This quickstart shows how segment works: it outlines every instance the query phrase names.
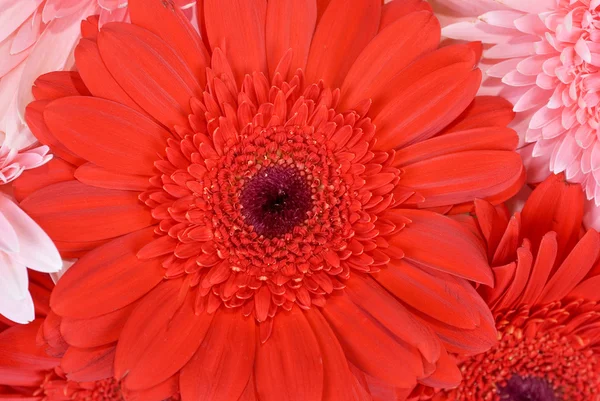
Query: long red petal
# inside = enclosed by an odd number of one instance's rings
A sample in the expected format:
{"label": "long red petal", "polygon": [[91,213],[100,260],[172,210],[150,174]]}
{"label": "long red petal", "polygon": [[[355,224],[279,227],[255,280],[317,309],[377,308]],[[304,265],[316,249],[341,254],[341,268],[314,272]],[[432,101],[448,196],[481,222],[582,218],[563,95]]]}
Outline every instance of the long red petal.
{"label": "long red petal", "polygon": [[90,382],[106,379],[113,376],[113,365],[115,354],[115,348],[114,344],[87,349],[72,347],[69,348],[61,360],[61,366],[67,375],[67,379],[80,382]]}
{"label": "long red petal", "polygon": [[127,172],[128,174],[153,175],[155,162],[160,154],[164,154],[167,139],[170,135],[164,128],[141,114],[123,105],[103,99],[87,97],[70,97],[57,100],[49,104],[44,111],[44,118],[50,130],[58,140],[74,153],[97,165],[114,172]]}
{"label": "long red petal", "polygon": [[221,401],[237,400],[242,394],[247,385],[253,370],[256,345],[256,324],[254,318],[246,318],[237,310],[222,308],[216,312],[210,328],[204,340],[195,355],[182,370],[180,378],[180,389],[183,399]]}
{"label": "long red petal", "polygon": [[203,90],[195,76],[169,45],[160,38],[149,31],[131,24],[119,23],[110,23],[103,26],[98,38],[98,45],[102,59],[113,77],[132,99],[153,117],[172,130],[175,125],[188,126],[187,117],[191,113],[190,102],[191,97],[200,96]]}
{"label": "long red petal", "polygon": [[144,295],[159,283],[165,274],[159,259],[139,261],[135,255],[143,245],[153,238],[153,228],[148,228],[114,240],[90,252],[80,259],[68,270],[57,284],[51,298],[51,305],[54,311],[61,315],[76,318],[92,318],[116,311],[132,303]]}
{"label": "long red petal", "polygon": [[132,175],[125,173],[120,173],[108,170],[91,163],[86,163],[78,168],[74,174],[77,180],[88,185],[101,188],[136,191],[139,192],[147,190],[150,186],[149,180],[150,176]]}
{"label": "long red petal", "polygon": [[59,359],[48,356],[42,347],[36,347],[36,335],[42,323],[42,319],[38,319],[28,325],[19,325],[8,329],[0,333],[0,383],[5,385],[24,386],[37,386],[44,378],[43,370],[50,370],[59,365]]}
{"label": "long red petal", "polygon": [[190,70],[198,78],[200,86],[204,86],[206,77],[205,68],[210,65],[209,55],[200,37],[181,10],[172,3],[161,0],[131,0],[127,3],[132,23],[148,30],[157,35],[173,48],[178,55],[183,59]]}
{"label": "long red petal", "polygon": [[347,282],[345,291],[353,302],[380,324],[386,328],[400,339],[418,350],[428,362],[435,363],[440,355],[440,344],[434,333],[426,326],[417,321],[411,312],[370,277],[364,277],[357,274]]}
{"label": "long red petal", "polygon": [[561,260],[566,256],[565,252],[572,248],[579,238],[583,215],[584,195],[580,185],[567,183],[563,174],[550,176],[534,190],[528,199],[522,211],[522,236],[531,240],[533,250],[538,247],[542,238],[547,232],[552,231],[557,232],[558,252],[558,259]]}
{"label": "long red petal", "polygon": [[340,107],[341,111],[355,106],[362,100],[372,98],[375,89],[384,82],[388,82],[404,68],[421,55],[437,48],[440,40],[440,24],[431,12],[418,12],[402,18],[378,34],[364,49],[350,69],[342,85],[342,97]]}
{"label": "long red petal", "polygon": [[77,181],[67,181],[51,185],[35,192],[22,201],[21,206],[48,234],[53,240],[71,242],[94,241],[116,237],[148,227],[154,223],[149,209],[139,201],[135,192],[104,189],[88,186]]}
{"label": "long red petal", "polygon": [[413,210],[394,210],[389,212],[390,216],[401,216],[412,221],[398,233],[389,239],[390,243],[396,245],[404,251],[406,259],[431,268],[442,271],[477,282],[489,285],[493,285],[493,276],[487,260],[486,252],[481,239],[476,237],[467,227],[447,217],[429,211]]}
{"label": "long red petal", "polygon": [[510,151],[489,151],[468,151],[450,154],[429,159],[409,165],[403,167],[402,185],[409,187],[423,196],[425,200],[416,204],[420,208],[450,205],[471,202],[476,198],[486,199],[490,201],[498,201],[499,194],[503,195],[502,201],[516,194],[521,188],[525,178],[523,165],[520,157],[517,153]]}
{"label": "long red petal", "polygon": [[331,0],[317,26],[310,49],[306,71],[306,80],[308,84],[317,83],[322,79],[327,87],[334,88],[340,87],[350,68],[361,52],[376,34],[379,26],[381,7],[381,0]]}
{"label": "long red petal", "polygon": [[87,39],[82,39],[76,47],[74,53],[77,67],[81,77],[92,94],[96,97],[102,98],[120,103],[140,112],[145,113],[141,107],[136,103],[133,100],[117,82],[108,70],[101,57],[97,42]]}
{"label": "long red petal", "polygon": [[585,277],[594,265],[600,254],[600,235],[594,230],[589,230],[573,249],[546,285],[538,301],[542,304],[562,299],[576,287]]}
{"label": "long red petal", "polygon": [[265,41],[265,27],[267,4],[266,0],[259,0],[251,2],[243,0],[204,0],[204,15],[208,38],[212,49],[219,48],[224,51],[240,86],[245,74],[259,73],[263,71],[266,75],[267,71]]}
{"label": "long red petal", "polygon": [[70,318],[66,317],[61,320],[60,329],[64,339],[71,346],[83,348],[91,348],[110,344],[117,341],[124,325],[136,304],[134,303],[110,313],[93,318],[85,319]]}
{"label": "long red petal", "polygon": [[[181,300],[182,280],[167,280],[158,286],[144,298],[130,316],[120,336],[115,363],[115,377],[121,379],[125,377],[124,386],[132,391],[150,388],[176,374],[192,357],[202,342],[211,324],[213,316],[207,313],[196,315],[194,311],[194,297],[189,293],[185,300]],[[138,336],[140,332],[146,333],[143,337]]]}
{"label": "long red petal", "polygon": [[[305,69],[310,46],[315,28],[317,15],[317,6],[315,0],[292,0],[290,1],[278,1],[268,2],[266,25],[266,48],[267,60],[270,76],[273,77],[276,67],[289,48],[293,49],[290,72],[294,74],[297,69]],[[290,23],[293,19],[294,23]]]}
{"label": "long red petal", "polygon": [[479,316],[464,303],[465,295],[459,286],[452,285],[447,278],[448,274],[440,272],[437,276],[434,272],[429,273],[405,260],[395,260],[390,262],[386,268],[382,268],[380,272],[374,274],[374,278],[389,291],[405,303],[420,311],[448,324],[461,328],[474,329],[479,322]]}
{"label": "long red petal", "polygon": [[260,344],[257,340],[257,347],[255,371],[258,397],[261,401],[321,401],[323,392],[323,370],[322,357],[316,335],[320,334],[314,332],[299,307],[293,307],[290,312],[284,311],[279,312],[275,318],[272,335],[266,343]]}
{"label": "long red petal", "polygon": [[46,164],[35,169],[24,171],[18,179],[13,184],[15,199],[20,202],[28,196],[37,191],[45,187],[56,183],[74,180],[75,167],[72,165],[58,158],[54,158]]}
{"label": "long red petal", "polygon": [[414,385],[417,377],[421,377],[424,373],[423,360],[420,351],[398,339],[380,324],[375,321],[355,304],[350,299],[346,294],[333,295],[328,298],[326,307],[321,311],[333,329],[349,360],[358,368],[366,373],[383,381],[392,386],[408,388]]}
{"label": "long red petal", "polygon": [[54,100],[62,97],[79,95],[84,96],[89,96],[90,92],[84,83],[79,73],[74,71],[57,71],[45,74],[37,78],[32,89],[32,92],[36,100]]}

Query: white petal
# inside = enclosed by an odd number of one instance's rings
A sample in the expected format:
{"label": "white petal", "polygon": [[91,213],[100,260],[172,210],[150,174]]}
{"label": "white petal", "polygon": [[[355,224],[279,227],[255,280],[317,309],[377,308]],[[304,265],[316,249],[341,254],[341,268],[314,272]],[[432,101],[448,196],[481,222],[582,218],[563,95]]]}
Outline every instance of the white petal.
{"label": "white petal", "polygon": [[35,316],[33,301],[28,290],[28,281],[27,270],[25,266],[17,262],[4,253],[0,252],[0,314],[13,321],[19,323],[24,324],[33,320]]}
{"label": "white petal", "polygon": [[62,263],[60,255],[53,242],[43,230],[24,212],[14,203],[4,195],[0,195],[0,209],[5,217],[16,233],[19,241],[19,252],[13,255],[14,259],[20,263],[34,270],[42,272],[55,272],[61,269]]}
{"label": "white petal", "polygon": [[9,222],[3,214],[0,208],[0,252],[15,253],[19,251],[19,245],[17,236],[13,228]]}

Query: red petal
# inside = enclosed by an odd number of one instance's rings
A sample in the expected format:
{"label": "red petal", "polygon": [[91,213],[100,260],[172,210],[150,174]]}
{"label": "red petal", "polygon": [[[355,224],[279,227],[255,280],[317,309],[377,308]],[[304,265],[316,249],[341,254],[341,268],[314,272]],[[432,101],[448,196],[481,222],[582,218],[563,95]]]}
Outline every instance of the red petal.
{"label": "red petal", "polygon": [[267,4],[265,0],[250,2],[243,0],[204,0],[204,15],[208,38],[212,49],[219,48],[225,52],[238,83],[240,86],[245,74],[251,74],[255,72],[267,72],[265,42],[265,25]]}
{"label": "red petal", "polygon": [[38,386],[43,380],[45,375],[43,371],[52,369],[58,365],[60,360],[47,355],[42,347],[36,346],[36,335],[42,323],[42,319],[38,319],[28,325],[18,325],[8,329],[0,333],[0,357],[2,362],[0,365],[0,380],[2,384],[16,386]]}
{"label": "red petal", "polygon": [[394,161],[394,166],[402,166],[411,164],[440,156],[447,155],[464,151],[481,150],[504,150],[511,151],[516,149],[518,142],[518,137],[514,130],[504,127],[487,127],[457,132],[435,137],[404,148],[397,151]]}
{"label": "red petal", "polygon": [[487,256],[481,239],[476,237],[470,230],[461,224],[447,217],[429,211],[411,210],[394,210],[389,212],[391,216],[408,218],[411,222],[397,234],[389,239],[390,243],[401,248],[405,253],[407,260],[477,282],[492,285],[493,281],[492,272],[487,261]]}
{"label": "red petal", "polygon": [[524,247],[520,247],[517,251],[517,261],[515,274],[515,278],[504,292],[503,298],[494,306],[494,310],[500,310],[515,307],[522,302],[515,302],[519,300],[526,286],[529,279],[532,268],[533,261],[533,257],[530,250]]}
{"label": "red petal", "polygon": [[180,376],[176,375],[155,386],[148,389],[135,391],[129,390],[125,388],[121,389],[124,398],[128,401],[163,401],[171,399],[171,397],[179,393],[179,388],[178,384]]}
{"label": "red petal", "polygon": [[191,97],[200,96],[202,91],[195,76],[184,63],[164,41],[150,32],[134,25],[122,23],[110,23],[103,26],[98,38],[98,45],[102,58],[110,73],[131,98],[152,116],[171,130],[175,125],[188,126],[187,117],[192,112],[189,104]]}
{"label": "red petal", "polygon": [[502,151],[467,151],[442,156],[405,166],[402,178],[402,185],[409,187],[424,197],[425,201],[417,203],[420,208],[433,207],[471,202],[476,198],[480,198],[497,201],[498,194],[504,195],[500,201],[505,200],[514,195],[520,190],[525,179],[524,170],[520,156],[516,152]]}
{"label": "red petal", "polygon": [[331,0],[317,26],[310,49],[306,70],[306,81],[309,85],[323,80],[326,87],[336,88],[340,87],[346,75],[361,52],[376,34],[378,29],[382,2],[378,0]]}
{"label": "red petal", "polygon": [[32,89],[32,92],[36,100],[54,100],[62,97],[79,95],[84,96],[89,96],[90,94],[89,90],[87,89],[78,72],[72,71],[57,71],[42,75],[37,78]]}
{"label": "red petal", "polygon": [[35,192],[22,201],[21,206],[48,234],[54,240],[72,242],[91,241],[112,238],[142,229],[153,224],[153,220],[147,207],[138,200],[136,192],[103,189],[89,186],[75,181],[69,181],[51,185]]}
{"label": "red petal", "polygon": [[54,311],[61,315],[76,318],[94,318],[110,312],[114,312],[132,303],[147,293],[161,281],[164,275],[164,270],[161,265],[161,260],[142,261],[137,259],[136,254],[143,245],[152,239],[153,235],[152,227],[114,240],[90,252],[74,264],[65,274],[58,283],[51,297],[51,305]]}
{"label": "red petal", "polygon": [[206,313],[197,316],[194,311],[195,294],[189,294],[185,300],[181,300],[182,280],[166,280],[145,296],[128,320],[119,339],[115,364],[115,377],[121,379],[125,376],[124,386],[131,390],[139,390],[148,388],[167,379],[177,373],[192,357],[202,342],[211,324],[213,316]]}
{"label": "red petal", "polygon": [[79,157],[69,150],[51,133],[44,120],[43,113],[45,108],[49,103],[49,101],[35,101],[26,106],[25,116],[25,120],[28,126],[37,139],[43,144],[49,146],[55,156],[57,156],[69,163],[76,166],[83,164],[85,160]]}
{"label": "red petal", "polygon": [[197,352],[187,365],[182,369],[180,381],[181,394],[183,399],[221,401],[238,400],[246,387],[254,367],[254,360],[256,345],[256,324],[253,318],[246,318],[236,309],[221,308],[215,314],[211,327]]}
{"label": "red petal", "polygon": [[395,75],[421,55],[437,48],[440,40],[440,24],[431,12],[417,12],[402,18],[389,27],[378,34],[365,48],[350,69],[342,86],[342,98],[340,106],[341,111],[355,106],[362,100],[371,98],[375,95],[374,90],[381,87],[381,84],[389,82]]}
{"label": "red petal", "polygon": [[150,186],[149,180],[150,176],[132,175],[124,173],[119,173],[107,170],[92,163],[86,163],[78,168],[75,172],[76,179],[85,184],[96,187],[102,188],[124,190],[138,191],[138,192],[147,190]]}
{"label": "red petal", "polygon": [[462,300],[466,298],[461,286],[452,285],[447,279],[447,273],[437,273],[433,271],[429,273],[405,260],[395,260],[373,276],[379,283],[403,302],[438,320],[457,327],[471,329],[475,328],[479,321],[479,316]]}
{"label": "red petal", "polygon": [[391,88],[396,91],[395,98],[390,100],[374,118],[373,122],[377,127],[377,149],[398,149],[430,138],[439,132],[463,112],[474,97],[479,87],[481,80],[481,72],[468,63],[459,63],[455,65],[440,69],[420,79],[401,86],[390,83]]}
{"label": "red petal", "polygon": [[369,277],[365,277],[357,274],[347,281],[345,290],[351,300],[380,324],[386,328],[399,339],[413,347],[417,348],[426,360],[431,363],[435,363],[440,355],[440,344],[434,333],[426,326],[417,321],[412,313],[373,280]]}
{"label": "red petal", "polygon": [[298,307],[293,307],[290,312],[281,311],[276,315],[272,335],[266,343],[257,345],[255,372],[258,397],[261,401],[322,401],[324,375],[323,370],[322,357],[317,339],[303,313]]}
{"label": "red petal", "polygon": [[183,59],[190,70],[198,78],[200,86],[204,87],[206,77],[205,68],[210,65],[210,57],[200,37],[181,10],[171,2],[160,0],[130,0],[127,5],[133,24],[146,29],[157,35],[162,39]]}
{"label": "red petal", "polygon": [[133,100],[116,81],[114,77],[109,72],[100,55],[99,49],[96,41],[82,39],[76,47],[74,53],[77,67],[83,80],[92,94],[96,97],[114,101],[120,103],[140,112],[145,113],[141,107],[136,103]]}
{"label": "red petal", "polygon": [[68,317],[63,318],[60,325],[60,330],[65,341],[71,346],[83,348],[91,348],[110,344],[117,341],[124,325],[136,304],[133,303],[123,308],[97,317],[85,319],[68,318]]}
{"label": "red petal", "polygon": [[99,26],[99,15],[94,15],[89,17],[81,22],[81,29],[82,37],[90,39],[96,39],[98,34]]}
{"label": "red petal", "polygon": [[505,127],[512,121],[515,115],[512,104],[508,101],[502,98],[489,96],[483,96],[475,98],[468,108],[450,125],[445,129],[443,133],[461,131],[478,128],[495,126],[500,127]]}
{"label": "red petal", "polygon": [[403,1],[390,1],[383,5],[380,27],[380,31],[392,24],[399,19],[411,13],[422,11],[427,11],[431,12],[432,10],[431,6],[426,1],[420,0],[405,0]]}
{"label": "red petal", "polygon": [[521,301],[524,304],[533,305],[541,294],[547,282],[551,272],[555,264],[558,250],[557,240],[557,236],[555,232],[548,232],[542,239],[538,250],[537,251],[537,256],[532,271],[531,276],[525,289]]}
{"label": "red petal", "polygon": [[573,249],[546,285],[542,294],[537,303],[543,304],[562,299],[578,285],[592,268],[600,254],[600,238],[598,233],[594,230],[589,230]]}
{"label": "red petal", "polygon": [[522,236],[531,240],[533,250],[538,247],[542,237],[551,230],[557,233],[558,249],[558,259],[563,260],[568,250],[573,248],[577,242],[582,224],[584,200],[584,194],[579,184],[566,183],[564,174],[550,176],[531,193],[522,211],[522,219],[523,225]]}
{"label": "red petal", "polygon": [[466,282],[465,280],[448,277],[448,280],[455,285],[462,285],[464,292],[462,301],[469,305],[475,313],[480,314],[480,322],[477,328],[470,330],[455,327],[441,322],[417,311],[418,316],[436,332],[448,352],[464,355],[472,355],[484,353],[497,343],[497,335],[494,318],[488,306],[470,283]]}
{"label": "red petal", "polygon": [[422,357],[417,349],[399,340],[389,331],[354,304],[346,294],[341,295],[333,295],[328,298],[326,307],[322,311],[324,316],[332,327],[348,358],[355,366],[370,375],[384,381],[389,385],[406,388],[413,386],[416,382],[416,378],[424,374]]}
{"label": "red petal", "polygon": [[568,297],[571,298],[588,300],[597,302],[600,301],[600,293],[597,288],[600,288],[600,276],[596,276],[581,282],[574,290],[569,293]]}
{"label": "red petal", "polygon": [[112,344],[90,349],[86,349],[71,347],[66,352],[61,361],[61,366],[67,375],[67,379],[80,382],[91,382],[106,379],[113,376],[113,364],[115,356],[115,346]]}
{"label": "red petal", "polygon": [[456,363],[448,354],[444,348],[442,348],[440,357],[436,364],[436,369],[434,373],[426,378],[420,380],[421,383],[431,387],[440,388],[453,388],[459,385],[462,379],[462,374]]}
{"label": "red petal", "polygon": [[290,1],[278,1],[268,2],[266,25],[266,49],[267,59],[270,76],[273,77],[276,67],[288,49],[292,49],[292,57],[290,73],[294,74],[297,69],[305,69],[312,37],[316,26],[317,6],[314,0],[294,0]]}
{"label": "red petal", "polygon": [[130,108],[114,102],[98,98],[84,97],[70,97],[54,101],[47,106],[44,111],[44,118],[52,134],[71,151],[95,164],[111,171],[152,176],[154,172],[154,162],[164,153],[166,146],[166,141],[170,134],[159,125],[146,117]]}
{"label": "red petal", "polygon": [[72,165],[58,158],[54,158],[46,164],[35,169],[24,171],[19,178],[13,184],[15,199],[20,202],[28,196],[37,191],[45,187],[56,183],[74,180],[75,167]]}
{"label": "red petal", "polygon": [[311,326],[314,333],[317,333],[316,337],[319,344],[323,361],[324,381],[323,397],[322,401],[366,401],[357,386],[359,386],[349,369],[347,360],[343,350],[337,338],[326,320],[317,308],[312,308],[304,312],[307,320]]}

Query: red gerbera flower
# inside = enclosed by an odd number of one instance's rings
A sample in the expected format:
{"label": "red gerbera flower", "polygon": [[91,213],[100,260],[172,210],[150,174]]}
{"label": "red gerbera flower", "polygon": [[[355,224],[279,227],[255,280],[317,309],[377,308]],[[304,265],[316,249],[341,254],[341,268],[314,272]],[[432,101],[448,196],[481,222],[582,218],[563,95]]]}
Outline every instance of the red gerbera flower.
{"label": "red gerbera flower", "polygon": [[168,1],[129,1],[132,24],[106,24],[99,33],[88,21],[83,26],[84,38],[76,50],[77,73],[53,73],[40,78],[34,89],[37,101],[28,106],[27,119],[36,136],[61,158],[26,176],[16,185],[23,207],[49,233],[65,256],[83,256],[60,281],[51,300],[56,329],[45,334],[47,339],[59,333],[70,347],[65,353],[82,367],[115,351],[115,376],[127,390],[143,390],[162,383],[178,383],[183,400],[363,400],[369,397],[356,378],[407,388],[418,382],[434,385],[456,385],[461,378],[445,348],[485,352],[496,340],[491,314],[467,280],[491,285],[492,277],[482,244],[466,227],[436,212],[470,210],[474,197],[501,203],[523,185],[523,165],[514,150],[518,139],[506,125],[513,117],[509,104],[497,98],[473,99],[480,81],[477,45],[459,45],[436,50],[441,30],[425,2],[366,0],[290,1],[207,0],[201,6],[203,39]]}
{"label": "red gerbera flower", "polygon": [[[440,392],[432,398],[437,401],[511,401],[522,400],[545,401],[600,401],[600,297],[598,291],[600,280],[600,236],[592,229],[580,236],[584,201],[583,193],[578,185],[567,184],[562,176],[551,176],[534,191],[526,203],[523,211],[510,218],[504,210],[483,202],[476,204],[478,224],[487,242],[490,260],[494,266],[495,288],[480,287],[480,292],[495,314],[499,343],[488,352],[472,357],[458,356],[464,381],[457,389]],[[429,399],[432,391],[420,388],[413,399]]]}

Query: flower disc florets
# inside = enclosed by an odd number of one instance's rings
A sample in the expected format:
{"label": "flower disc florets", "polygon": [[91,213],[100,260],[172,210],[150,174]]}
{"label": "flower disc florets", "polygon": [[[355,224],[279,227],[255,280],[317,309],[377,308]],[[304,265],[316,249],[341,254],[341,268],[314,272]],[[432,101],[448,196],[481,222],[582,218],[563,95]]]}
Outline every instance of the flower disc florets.
{"label": "flower disc florets", "polygon": [[[588,335],[600,321],[600,306],[596,302],[577,300],[568,302],[556,302],[533,308],[524,305],[518,309],[505,311],[497,316],[497,323],[499,344],[486,353],[464,359],[460,367],[466,382],[457,389],[440,392],[433,400],[476,401],[486,400],[495,401],[519,401],[523,400],[542,401],[566,400],[573,401],[600,401],[600,360],[595,339]],[[527,398],[529,393],[535,393],[538,398]]]}
{"label": "flower disc florets", "polygon": [[386,241],[375,236],[389,234],[394,226],[389,224],[386,231],[377,229],[377,215],[394,204],[393,191],[399,180],[399,170],[390,166],[394,156],[390,153],[372,150],[375,127],[366,115],[371,102],[365,101],[352,110],[340,113],[336,109],[340,91],[325,88],[321,83],[304,86],[302,72],[298,71],[289,82],[284,82],[278,72],[270,85],[263,74],[247,75],[238,94],[233,78],[228,73],[216,74],[208,70],[208,87],[202,100],[194,98],[191,102],[193,113],[189,119],[193,132],[179,132],[183,140],[169,139],[165,158],[155,164],[162,173],[150,181],[156,188],[142,194],[141,199],[153,209],[153,216],[161,221],[157,234],[163,236],[140,253],[141,258],[165,254],[166,277],[179,277],[187,274],[190,286],[199,288],[197,307],[214,311],[222,302],[228,307],[243,307],[244,315],[254,313],[258,321],[264,321],[280,307],[290,310],[294,303],[304,308],[325,303],[325,296],[334,290],[343,288],[352,268],[366,273],[389,260],[389,256],[377,249]]}

